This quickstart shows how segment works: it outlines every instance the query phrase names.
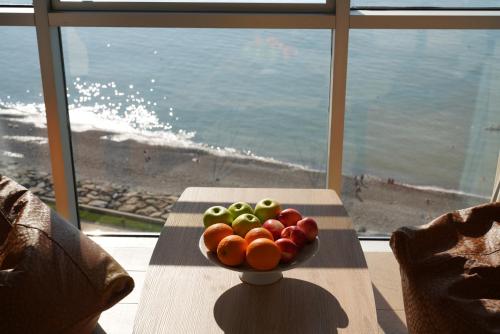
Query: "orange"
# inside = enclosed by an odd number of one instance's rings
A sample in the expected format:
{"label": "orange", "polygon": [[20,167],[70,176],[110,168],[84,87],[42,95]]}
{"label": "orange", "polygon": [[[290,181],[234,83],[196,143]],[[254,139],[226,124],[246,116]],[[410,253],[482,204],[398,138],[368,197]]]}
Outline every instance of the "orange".
{"label": "orange", "polygon": [[253,241],[259,238],[266,238],[274,241],[273,234],[266,229],[261,227],[259,228],[254,228],[247,232],[246,236],[245,234],[245,239],[249,245],[252,241]]}
{"label": "orange", "polygon": [[247,243],[243,238],[237,235],[231,235],[223,238],[219,243],[217,250],[217,256],[220,261],[224,264],[230,266],[236,266],[241,264],[244,262]]}
{"label": "orange", "polygon": [[203,236],[204,241],[205,245],[210,251],[215,252],[220,241],[225,237],[233,234],[233,230],[229,225],[222,223],[217,223],[210,226],[204,231]]}
{"label": "orange", "polygon": [[251,242],[248,246],[246,252],[246,260],[249,265],[253,268],[257,270],[270,270],[276,267],[280,260],[281,256],[281,252],[277,245],[271,240],[264,238],[260,238]]}

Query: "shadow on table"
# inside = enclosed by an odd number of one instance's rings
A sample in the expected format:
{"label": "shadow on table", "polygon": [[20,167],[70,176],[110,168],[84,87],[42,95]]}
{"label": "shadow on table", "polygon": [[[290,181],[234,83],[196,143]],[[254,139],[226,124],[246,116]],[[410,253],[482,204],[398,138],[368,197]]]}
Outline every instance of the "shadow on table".
{"label": "shadow on table", "polygon": [[266,286],[253,286],[242,283],[228,290],[219,297],[214,307],[214,316],[217,323],[224,332],[229,334],[262,333],[338,333],[337,329],[347,327],[349,320],[346,313],[338,301],[331,293],[317,285],[298,279],[285,278],[274,284]]}
{"label": "shadow on table", "polygon": [[[307,212],[311,216],[322,216],[345,217],[349,217],[348,213],[343,205],[335,204],[304,204],[296,203],[292,204],[286,203],[281,203],[281,208],[287,208],[292,207],[302,212]],[[177,213],[195,213],[202,214],[208,208],[212,206],[221,206],[228,207],[233,203],[220,201],[205,202],[178,201],[174,205],[172,212]],[[256,202],[247,202],[253,207],[255,207]]]}
{"label": "shadow on table", "polygon": [[[192,266],[213,266],[201,253],[198,247],[199,240],[203,233],[204,228],[200,227],[167,226],[162,233],[150,261],[150,265],[169,265]],[[351,229],[347,230],[331,230],[321,229],[319,233],[321,244],[318,253],[313,258],[302,265],[302,267],[319,268],[366,268],[367,266],[355,231]],[[353,256],[353,254],[362,254],[359,256]]]}

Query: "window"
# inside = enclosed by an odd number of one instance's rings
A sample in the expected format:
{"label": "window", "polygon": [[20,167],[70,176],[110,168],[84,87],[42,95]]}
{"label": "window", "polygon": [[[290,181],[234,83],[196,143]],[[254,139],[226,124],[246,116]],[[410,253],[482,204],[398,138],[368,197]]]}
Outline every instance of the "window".
{"label": "window", "polygon": [[46,122],[42,93],[39,64],[37,53],[35,30],[31,27],[0,27],[0,33],[2,37],[2,45],[0,61],[0,111],[0,173],[7,176],[24,185],[50,204],[54,203]]}
{"label": "window", "polygon": [[344,185],[344,199],[359,231],[367,233],[390,233],[400,226],[423,224],[445,212],[487,202],[491,194],[500,142],[500,32],[471,30],[357,30],[350,33],[348,92],[344,144],[344,174],[349,176]]}
{"label": "window", "polygon": [[284,187],[325,188],[329,113],[331,30],[151,29],[119,29],[63,28],[63,36],[71,126],[80,205],[87,209],[103,208],[148,217],[152,225],[142,224],[145,230],[161,227],[173,203],[187,186]]}

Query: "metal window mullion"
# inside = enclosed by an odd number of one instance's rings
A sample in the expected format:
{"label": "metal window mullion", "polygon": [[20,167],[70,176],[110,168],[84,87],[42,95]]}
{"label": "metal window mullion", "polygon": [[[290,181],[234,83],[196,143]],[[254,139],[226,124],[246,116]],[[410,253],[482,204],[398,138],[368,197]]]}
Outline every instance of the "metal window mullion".
{"label": "metal window mullion", "polygon": [[105,11],[89,12],[65,11],[59,12],[49,12],[49,25],[54,26],[93,27],[152,27],[175,28],[265,28],[288,29],[334,29],[335,19],[333,13],[295,13],[291,14],[283,13],[225,13],[193,12],[109,12]]}
{"label": "metal window mullion", "polygon": [[[94,11],[77,10],[73,11],[52,11],[49,15],[49,22],[51,26],[112,27],[147,27],[212,28],[271,28],[294,29],[334,29],[335,23],[335,17],[332,12],[322,12],[318,13],[300,12],[294,13],[280,12],[270,13],[248,12],[171,12],[159,11],[155,12],[141,11]],[[408,10],[404,11],[348,10],[348,17],[350,29],[500,29],[500,10],[478,11],[424,11]]]}
{"label": "metal window mullion", "polygon": [[350,28],[353,29],[500,29],[500,10],[352,10],[350,16]]}
{"label": "metal window mullion", "polygon": [[33,8],[19,7],[0,7],[0,26],[34,26],[34,13]]}
{"label": "metal window mullion", "polygon": [[79,228],[79,224],[73,160],[66,93],[66,89],[60,31],[60,27],[50,27],[48,18],[49,0],[34,0],[35,16],[35,22],[39,55],[47,124],[47,129],[50,151],[52,174],[57,211],[72,224]]}
{"label": "metal window mullion", "polygon": [[493,191],[491,199],[491,203],[492,202],[500,201],[500,152],[499,150],[498,160],[496,168],[496,174],[494,178]]}
{"label": "metal window mullion", "polygon": [[340,195],[342,183],[342,164],[343,150],[344,120],[346,96],[347,67],[348,61],[348,42],[349,32],[350,0],[336,0],[336,18],[335,29],[332,33],[331,87],[330,106],[330,117],[327,174],[327,187],[334,190]]}
{"label": "metal window mullion", "polygon": [[211,2],[207,1],[142,1],[140,0],[134,1],[71,1],[52,0],[52,5],[51,9],[61,11],[118,11],[122,12],[127,11],[133,12],[148,11],[183,12],[219,12],[234,13],[239,12],[280,13],[322,13],[333,12],[333,3],[329,0],[323,3],[315,3],[300,1],[295,2],[291,1],[275,2],[276,1],[246,2],[222,1]]}
{"label": "metal window mullion", "polygon": [[[184,12],[166,12],[162,11],[152,12],[140,10],[126,12],[122,11],[90,11],[82,9],[72,11],[49,11],[49,25],[55,27],[59,26],[104,27],[161,27],[226,28],[271,28],[294,29],[334,29],[335,23],[335,17],[333,12],[315,12],[299,11],[292,13],[284,11],[271,13],[249,12],[204,12],[200,11]],[[349,23],[351,29],[500,29],[500,10],[406,10],[350,10]],[[34,26],[34,19],[33,8],[21,7],[0,7],[0,26]],[[332,0],[327,0],[327,8],[333,5]]]}

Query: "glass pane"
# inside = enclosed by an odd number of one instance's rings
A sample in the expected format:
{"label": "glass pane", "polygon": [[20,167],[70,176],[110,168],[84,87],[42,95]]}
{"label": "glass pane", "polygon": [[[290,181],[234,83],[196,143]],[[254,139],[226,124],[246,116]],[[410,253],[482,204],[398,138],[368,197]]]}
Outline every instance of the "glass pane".
{"label": "glass pane", "polygon": [[[270,187],[325,187],[327,147],[331,30],[147,29],[115,29],[63,28],[63,38],[76,170],[79,183],[79,202],[94,209],[100,207],[156,219],[158,224],[142,224],[138,228],[159,230],[172,204],[187,186]],[[124,223],[124,229],[135,228],[134,224]],[[110,218],[110,224],[121,225]]]}
{"label": "glass pane", "polygon": [[47,136],[46,121],[43,100],[35,29],[31,27],[0,27],[0,32],[2,43],[0,50],[0,108],[0,173],[11,178],[29,188],[52,206],[55,201],[52,186],[49,151]]}
{"label": "glass pane", "polygon": [[379,6],[402,7],[463,7],[472,8],[477,7],[481,8],[488,7],[500,7],[500,0],[441,0],[437,1],[433,0],[351,0],[351,7],[364,6]]}
{"label": "glass pane", "polygon": [[400,226],[422,224],[448,211],[486,202],[491,194],[500,145],[500,31],[416,30],[401,31],[389,30],[380,31],[354,30],[350,35],[348,90],[344,154],[345,193],[344,198],[359,230],[369,234],[391,232]]}
{"label": "glass pane", "polygon": [[0,0],[0,6],[5,5],[32,5],[33,3],[33,1],[31,0]]}
{"label": "glass pane", "polygon": [[[151,3],[231,3],[262,4],[326,4],[326,0],[141,0],[121,0],[117,1],[112,1],[110,2],[135,3],[140,3],[144,2]],[[109,3],[111,0],[93,0],[89,1],[79,0],[61,0],[61,2],[86,2],[84,3],[92,2],[97,3],[101,2],[105,2]],[[1,2],[6,0],[0,0]]]}

